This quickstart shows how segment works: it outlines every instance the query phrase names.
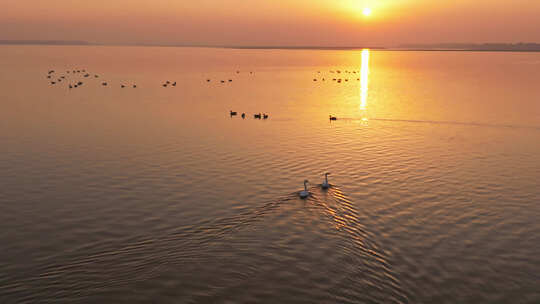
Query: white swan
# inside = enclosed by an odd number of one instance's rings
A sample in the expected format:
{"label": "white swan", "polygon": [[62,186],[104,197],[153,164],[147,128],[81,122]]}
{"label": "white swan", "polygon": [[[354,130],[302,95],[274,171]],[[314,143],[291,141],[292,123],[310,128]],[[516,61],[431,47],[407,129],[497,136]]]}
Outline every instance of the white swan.
{"label": "white swan", "polygon": [[304,190],[299,193],[300,198],[304,199],[308,197],[310,194],[307,189],[307,183],[310,181],[306,180],[304,182]]}
{"label": "white swan", "polygon": [[321,185],[321,186],[323,189],[327,189],[331,186],[330,185],[328,182],[328,175],[332,174],[330,173],[325,173],[325,179]]}

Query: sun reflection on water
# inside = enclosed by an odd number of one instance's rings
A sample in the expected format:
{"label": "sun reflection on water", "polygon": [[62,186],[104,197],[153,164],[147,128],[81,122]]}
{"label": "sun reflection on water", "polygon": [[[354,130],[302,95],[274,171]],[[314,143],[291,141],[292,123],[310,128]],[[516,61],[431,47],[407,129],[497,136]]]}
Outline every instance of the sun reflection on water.
{"label": "sun reflection on water", "polygon": [[361,99],[360,110],[365,111],[367,108],[367,104],[369,85],[369,66],[370,50],[365,48],[362,52],[361,59],[362,57],[361,66]]}

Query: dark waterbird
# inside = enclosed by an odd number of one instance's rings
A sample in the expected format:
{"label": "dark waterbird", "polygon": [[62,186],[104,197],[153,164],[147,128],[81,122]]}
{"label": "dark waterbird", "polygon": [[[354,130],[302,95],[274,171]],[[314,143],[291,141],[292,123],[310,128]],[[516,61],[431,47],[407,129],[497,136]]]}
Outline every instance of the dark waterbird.
{"label": "dark waterbird", "polygon": [[121,88],[125,88],[125,84],[124,86],[122,83]]}
{"label": "dark waterbird", "polygon": [[330,121],[336,121],[337,119],[337,117],[330,115],[329,117]]}
{"label": "dark waterbird", "polygon": [[103,82],[102,85],[103,86],[107,86],[107,82]]}
{"label": "dark waterbird", "polygon": [[329,172],[325,173],[325,179],[321,185],[322,189],[326,189],[330,188],[330,185],[328,181],[328,175],[332,174],[331,173],[327,173]]}
{"label": "dark waterbird", "polygon": [[235,111],[230,110],[230,116],[236,116],[237,114],[237,112]]}
{"label": "dark waterbird", "polygon": [[262,116],[260,112],[259,114],[254,114],[254,118],[257,119],[261,119]]}
{"label": "dark waterbird", "polygon": [[267,114],[263,114],[263,119],[268,119],[269,115]]}
{"label": "dark waterbird", "polygon": [[245,119],[246,114],[244,113],[241,114],[242,119]]}
{"label": "dark waterbird", "polygon": [[176,86],[177,82],[175,81],[176,82],[172,83],[172,86]]}
{"label": "dark waterbird", "polygon": [[137,85],[133,85],[133,88],[137,88]]}

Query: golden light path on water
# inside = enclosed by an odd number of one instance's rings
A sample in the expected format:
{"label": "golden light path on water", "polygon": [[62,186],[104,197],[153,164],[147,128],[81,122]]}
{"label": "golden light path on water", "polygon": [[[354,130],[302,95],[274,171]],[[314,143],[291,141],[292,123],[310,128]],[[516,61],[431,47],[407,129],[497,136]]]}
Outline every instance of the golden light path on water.
{"label": "golden light path on water", "polygon": [[361,99],[360,110],[364,111],[367,107],[367,102],[369,86],[369,61],[370,53],[369,49],[364,49],[363,51],[362,49],[361,60]]}

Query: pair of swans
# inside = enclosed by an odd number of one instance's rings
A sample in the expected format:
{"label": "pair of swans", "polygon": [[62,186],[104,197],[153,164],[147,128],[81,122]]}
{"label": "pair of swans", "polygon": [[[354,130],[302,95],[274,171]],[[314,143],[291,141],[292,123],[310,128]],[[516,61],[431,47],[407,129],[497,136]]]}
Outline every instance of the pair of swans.
{"label": "pair of swans", "polygon": [[[299,194],[300,198],[304,199],[308,197],[310,194],[310,193],[307,188],[307,184],[310,182],[307,180],[305,180],[304,183],[304,190],[299,192]],[[325,179],[321,185],[322,189],[326,189],[330,188],[330,185],[328,181],[328,175],[332,174],[330,173],[325,173]]]}

